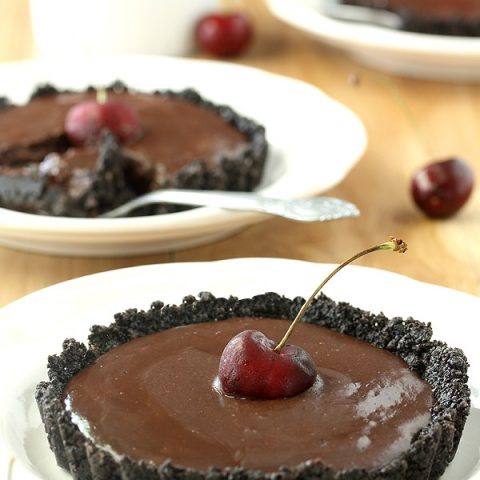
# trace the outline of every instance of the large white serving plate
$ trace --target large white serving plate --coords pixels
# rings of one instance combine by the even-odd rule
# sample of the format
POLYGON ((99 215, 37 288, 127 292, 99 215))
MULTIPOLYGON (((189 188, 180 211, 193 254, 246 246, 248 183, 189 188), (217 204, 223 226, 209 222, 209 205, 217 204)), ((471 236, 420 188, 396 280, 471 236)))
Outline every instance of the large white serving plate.
MULTIPOLYGON (((178 303, 186 295, 208 290, 218 296, 245 296, 272 291, 291 296, 307 296, 332 269, 333 265, 272 258, 246 258, 205 263, 183 263, 143 266, 106 272, 73 280, 39 291, 0 309, 0 358, 2 386, 0 393, 0 478, 10 480, 65 480, 71 477, 56 466, 54 457, 49 449, 33 396, 35 385, 46 378, 46 361, 49 354, 60 352, 63 338, 72 337, 84 340, 92 324, 111 324, 113 313, 132 307, 146 310, 152 301, 159 299, 169 303, 178 303)), ((456 456, 442 480, 480 479, 480 364, 478 353, 480 299, 460 292, 416 281, 394 273, 363 267, 349 266, 326 286, 325 293, 337 300, 343 300, 376 313, 383 312, 389 316, 410 316, 432 324, 435 338, 463 349, 471 365, 469 373, 472 392, 472 409, 456 456)))
POLYGON ((285 22, 335 47, 339 47, 364 64, 391 73, 436 80, 463 81, 472 81, 480 79, 480 38, 446 36, 416 33, 384 28, 377 26, 336 20, 325 15, 322 9, 322 2, 331 0, 266 0, 272 13, 285 22))
MULTIPOLYGON (((89 85, 105 85, 119 78, 130 86, 145 91, 160 89, 180 90, 191 86, 213 102, 228 104, 242 114, 252 118, 265 126, 270 147, 265 174, 259 189, 262 194, 283 198, 303 197, 320 193, 339 183, 361 156, 366 148, 367 138, 363 125, 356 115, 312 85, 252 68, 219 62, 151 56, 124 56, 118 57, 78 59, 67 62, 32 61, 0 65, 0 95, 6 95, 16 102, 25 102, 36 85, 48 82, 60 87, 81 89, 89 85)), ((0 244, 28 250, 53 254, 105 256, 153 253, 190 247, 229 235, 241 228, 267 218, 261 214, 229 211, 205 207, 168 215, 117 219, 87 219, 59 218, 21 213, 0 208, 0 244)))

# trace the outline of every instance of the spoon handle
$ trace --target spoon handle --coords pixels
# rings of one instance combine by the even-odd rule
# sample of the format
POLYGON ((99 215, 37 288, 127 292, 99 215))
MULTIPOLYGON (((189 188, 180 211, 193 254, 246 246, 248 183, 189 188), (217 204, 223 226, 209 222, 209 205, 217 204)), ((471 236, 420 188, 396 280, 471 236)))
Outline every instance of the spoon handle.
POLYGON ((163 203, 216 207, 231 210, 252 211, 270 214, 300 221, 324 221, 358 216, 359 212, 356 206, 346 201, 330 197, 316 197, 304 199, 282 199, 266 197, 253 193, 197 190, 175 189, 165 189, 148 193, 102 215, 103 218, 113 218, 127 215, 133 209, 150 204, 163 203))
POLYGON ((322 10, 325 15, 335 19, 348 22, 368 24, 394 29, 401 29, 404 24, 402 17, 396 13, 371 7, 356 5, 350 5, 343 3, 338 0, 322 0, 321 5, 322 10))

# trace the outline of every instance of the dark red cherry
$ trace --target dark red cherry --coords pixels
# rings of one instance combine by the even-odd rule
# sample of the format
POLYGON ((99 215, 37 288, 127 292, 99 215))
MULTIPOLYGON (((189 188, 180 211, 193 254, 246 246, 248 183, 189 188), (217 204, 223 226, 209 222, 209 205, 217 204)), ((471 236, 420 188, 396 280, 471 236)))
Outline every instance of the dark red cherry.
POLYGON ((275 399, 293 396, 303 392, 313 385, 317 374, 315 365, 308 353, 299 347, 287 344, 278 353, 274 350, 276 343, 266 337, 263 333, 253 330, 246 330, 236 335, 226 346, 221 356, 219 368, 219 381, 224 394, 253 399, 275 399))
POLYGON ((140 125, 139 119, 136 111, 130 104, 119 100, 107 100, 106 102, 101 104, 105 126, 114 134, 121 143, 127 142, 136 136, 138 133, 140 125))
POLYGON ((138 116, 135 110, 132 106, 125 102, 117 100, 108 100, 104 102, 99 102, 95 100, 88 100, 73 106, 67 113, 64 128, 69 139, 76 145, 83 145, 95 142, 103 130, 107 129, 116 136, 119 142, 124 143, 135 137, 139 130, 139 121, 138 116))
POLYGON ((289 397, 303 392, 312 386, 317 376, 316 367, 312 359, 307 352, 300 348, 286 343, 294 329, 325 284, 343 268, 358 258, 373 252, 383 250, 392 250, 403 254, 408 250, 405 241, 391 236, 389 241, 369 248, 358 253, 348 259, 338 266, 325 278, 304 303, 291 323, 285 334, 278 344, 269 339, 261 332, 254 330, 246 330, 235 336, 227 345, 221 355, 218 376, 221 388, 225 394, 252 399, 273 399, 289 397))
POLYGON ((198 21, 195 30, 195 38, 198 45, 201 49, 216 56, 225 57, 231 57, 239 54, 246 49, 250 42, 253 34, 253 29, 250 20, 246 15, 239 13, 225 13, 223 14, 210 14, 203 17, 198 21))
POLYGON ((411 193, 415 202, 421 210, 431 217, 440 218, 448 217, 456 213, 466 202, 470 196, 474 185, 474 175, 471 167, 462 160, 455 158, 450 158, 445 160, 432 163, 418 170, 414 175, 411 182, 411 193))
POLYGON ((88 100, 75 105, 68 110, 65 120, 64 130, 71 142, 77 145, 80 145, 94 142, 97 139, 100 132, 104 127, 104 122, 102 110, 99 103, 94 100, 88 100))

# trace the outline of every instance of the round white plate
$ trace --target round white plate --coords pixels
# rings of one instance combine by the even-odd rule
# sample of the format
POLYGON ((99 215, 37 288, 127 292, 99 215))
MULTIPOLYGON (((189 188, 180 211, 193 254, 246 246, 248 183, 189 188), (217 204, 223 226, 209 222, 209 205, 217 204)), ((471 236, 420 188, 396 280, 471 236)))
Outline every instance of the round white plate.
POLYGON ((342 49, 361 62, 368 65, 391 73, 436 80, 448 80, 471 81, 480 79, 480 38, 446 36, 414 33, 333 19, 323 14, 322 4, 328 0, 266 0, 272 13, 285 22, 331 45, 342 49))
MULTIPOLYGON (((104 85, 118 79, 137 89, 148 91, 159 89, 179 90, 192 87, 207 98, 217 103, 228 104, 240 113, 254 119, 265 126, 270 149, 265 173, 258 191, 266 195, 283 198, 303 197, 320 193, 339 183, 364 152, 367 142, 366 132, 359 118, 345 107, 328 97, 312 85, 252 68, 227 63, 152 56, 124 56, 119 57, 80 59, 69 62, 32 61, 0 65, 0 93, 18 102, 25 102, 35 86, 41 83, 50 82, 58 86, 80 89, 90 85, 104 85)), ((214 208, 199 208, 174 214, 120 219, 93 219, 59 218, 21 213, 0 208, 0 244, 28 250, 56 254, 102 256, 141 254, 181 249, 207 242, 230 234, 241 228, 267 218, 261 214, 228 211, 214 208)))
MULTIPOLYGON (((90 325, 111 323, 113 313, 132 307, 146 310, 153 300, 161 299, 167 303, 179 303, 184 295, 210 291, 218 296, 244 296, 273 291, 289 296, 308 295, 335 266, 291 260, 267 258, 247 258, 205 263, 184 263, 143 266, 112 271, 84 277, 41 290, 9 305, 0 310, 0 358, 2 385, 0 393, 0 478, 11 480, 47 479, 58 480, 70 478, 55 465, 54 456, 49 449, 33 397, 35 385, 46 377, 45 366, 48 354, 60 351, 62 339, 69 337, 85 340, 90 325)), ((382 311, 389 316, 413 316, 420 320, 432 323, 435 338, 447 341, 452 346, 462 348, 470 361, 470 385, 472 389, 472 408, 456 457, 442 478, 446 480, 480 479, 480 362, 478 356, 478 314, 480 310, 480 299, 460 292, 419 282, 397 274, 365 267, 349 266, 326 286, 325 293, 337 300, 347 301, 359 307, 378 313, 382 311)))

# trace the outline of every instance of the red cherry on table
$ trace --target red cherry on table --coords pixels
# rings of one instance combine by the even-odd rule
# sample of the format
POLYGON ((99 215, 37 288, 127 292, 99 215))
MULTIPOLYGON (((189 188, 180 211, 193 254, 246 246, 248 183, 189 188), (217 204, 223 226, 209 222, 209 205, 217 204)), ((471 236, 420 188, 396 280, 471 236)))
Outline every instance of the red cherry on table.
POLYGON ((138 116, 134 108, 128 103, 118 100, 111 99, 104 102, 99 102, 95 100, 88 100, 75 105, 67 112, 64 129, 69 139, 76 145, 83 145, 95 142, 103 130, 107 129, 116 136, 119 142, 124 143, 135 137, 139 130, 139 121, 138 116))
POLYGON ((250 21, 246 15, 238 13, 225 13, 223 14, 212 14, 206 15, 198 21, 195 30, 195 38, 198 45, 201 49, 216 56, 225 57, 229 57, 237 55, 244 51, 249 44, 253 34, 253 29, 250 21))
POLYGON ((315 364, 307 352, 296 346, 286 344, 279 352, 274 351, 276 343, 268 338, 261 332, 254 330, 246 330, 236 335, 226 346, 221 356, 218 375, 221 388, 225 394, 235 396, 253 399, 275 399, 289 397, 301 393, 311 387, 315 381, 317 373, 315 364))
POLYGON ((416 172, 412 178, 411 185, 411 193, 415 202, 421 210, 425 212, 428 216, 436 218, 443 218, 451 216, 459 210, 467 201, 473 189, 474 183, 474 175, 472 170, 467 163, 457 158, 450 158, 445 160, 432 163, 422 168, 416 172))

